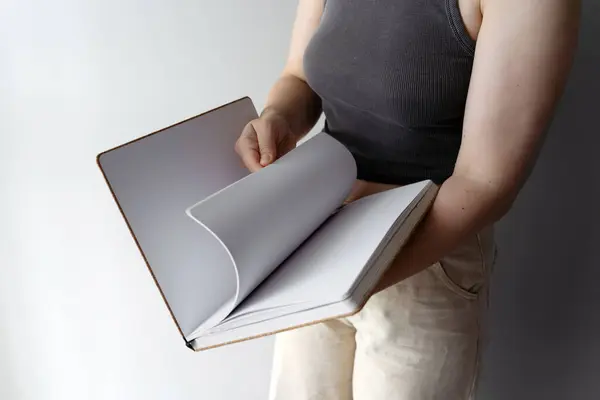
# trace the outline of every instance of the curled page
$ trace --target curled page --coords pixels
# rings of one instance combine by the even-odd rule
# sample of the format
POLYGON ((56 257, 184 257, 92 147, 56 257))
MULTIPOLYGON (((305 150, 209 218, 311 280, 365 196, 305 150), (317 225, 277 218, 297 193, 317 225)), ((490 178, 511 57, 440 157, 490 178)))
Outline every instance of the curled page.
POLYGON ((251 174, 187 209, 187 214, 217 239, 230 256, 231 266, 235 271, 237 279, 237 288, 235 298, 197 329, 195 334, 213 326, 225 317, 312 234, 343 202, 349 193, 356 178, 356 166, 353 156, 343 145, 325 133, 319 133, 274 163, 255 173, 251 174))

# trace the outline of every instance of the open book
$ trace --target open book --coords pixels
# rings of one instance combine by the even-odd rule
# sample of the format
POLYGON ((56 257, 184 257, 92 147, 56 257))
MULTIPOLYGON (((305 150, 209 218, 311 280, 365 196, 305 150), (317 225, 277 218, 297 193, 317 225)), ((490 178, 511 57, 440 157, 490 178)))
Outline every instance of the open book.
POLYGON ((319 133, 266 168, 251 174, 246 171, 234 151, 234 144, 245 124, 257 116, 251 99, 245 98, 100 154, 98 163, 174 319, 189 348, 200 350, 260 336, 358 312, 369 297, 376 283, 427 211, 438 190, 431 181, 424 181, 364 197, 349 204, 344 203, 356 179, 356 167, 353 156, 344 146, 325 133, 319 133))

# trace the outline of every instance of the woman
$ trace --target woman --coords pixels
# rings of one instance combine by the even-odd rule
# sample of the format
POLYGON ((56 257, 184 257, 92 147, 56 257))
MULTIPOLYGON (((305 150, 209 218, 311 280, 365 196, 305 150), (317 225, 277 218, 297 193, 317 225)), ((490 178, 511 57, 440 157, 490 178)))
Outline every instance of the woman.
POLYGON ((579 18, 578 0, 361 0, 300 0, 294 25, 288 62, 280 79, 274 84, 261 117, 246 126, 235 147, 248 169, 256 172, 290 150, 315 124, 323 111, 326 119, 324 130, 347 146, 357 161, 359 179, 348 201, 388 188, 430 178, 441 186, 432 208, 405 248, 399 254, 362 311, 351 317, 318 324, 277 335, 271 399, 464 400, 472 397, 477 379, 490 272, 495 257, 491 226, 508 211, 530 171, 565 82, 575 49, 579 18))

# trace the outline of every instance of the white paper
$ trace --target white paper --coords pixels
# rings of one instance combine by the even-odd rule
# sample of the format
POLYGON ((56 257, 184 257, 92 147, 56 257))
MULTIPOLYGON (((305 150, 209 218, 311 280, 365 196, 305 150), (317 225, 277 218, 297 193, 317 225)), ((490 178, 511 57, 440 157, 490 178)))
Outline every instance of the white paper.
MULTIPOLYGON (((230 310, 223 309, 215 319, 222 318, 247 296, 327 219, 335 209, 339 207, 348 195, 356 178, 356 166, 353 157, 343 145, 325 133, 320 133, 269 166, 238 181, 188 209, 189 216, 214 235, 230 255, 238 280, 237 294, 230 310)), ((210 324, 202 324, 206 328, 215 321, 211 320, 210 324)))

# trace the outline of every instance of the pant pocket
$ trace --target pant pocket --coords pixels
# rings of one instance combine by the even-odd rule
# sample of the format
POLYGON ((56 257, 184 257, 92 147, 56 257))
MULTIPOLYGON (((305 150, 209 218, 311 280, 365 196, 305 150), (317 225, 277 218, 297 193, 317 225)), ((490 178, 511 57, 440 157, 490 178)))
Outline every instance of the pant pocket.
POLYGON ((468 300, 476 300, 488 282, 489 271, 495 248, 493 244, 493 233, 490 228, 471 237, 450 254, 432 266, 433 272, 443 284, 456 294, 468 300))
POLYGON ((446 271, 446 269, 441 262, 438 262, 432 266, 433 271, 437 278, 449 289, 456 294, 468 300, 476 300, 478 297, 478 291, 476 291, 462 287, 451 278, 446 271))

